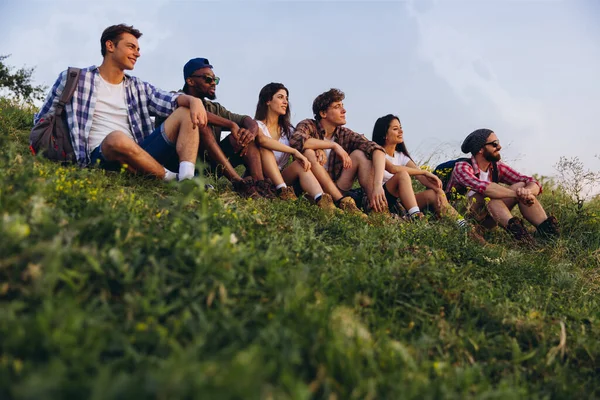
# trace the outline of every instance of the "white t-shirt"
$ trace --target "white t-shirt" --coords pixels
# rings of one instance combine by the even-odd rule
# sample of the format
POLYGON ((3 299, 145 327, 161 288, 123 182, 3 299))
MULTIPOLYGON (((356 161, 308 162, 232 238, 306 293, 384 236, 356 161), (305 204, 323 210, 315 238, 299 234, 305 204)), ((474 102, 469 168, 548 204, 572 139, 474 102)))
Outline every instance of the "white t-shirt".
POLYGON ((120 131, 124 133, 133 140, 133 135, 130 128, 128 110, 126 103, 126 99, 124 82, 117 84, 111 84, 107 82, 100 76, 99 79, 99 85, 95 88, 97 92, 97 100, 92 119, 92 124, 88 139, 88 144, 90 152, 100 145, 106 136, 114 131, 120 131))
MULTIPOLYGON (((326 148, 328 149, 323 149, 325 153, 326 157, 326 160, 324 165, 322 166, 326 169, 324 170, 328 170, 329 165, 328 164, 329 156, 332 150, 331 148, 326 148)), ((335 142, 333 138, 327 139, 329 138, 324 138, 325 141, 331 142, 335 142)))
MULTIPOLYGON (((284 169, 287 165, 290 155, 291 154, 283 152, 277 151, 273 151, 277 163, 280 170, 284 169)), ((272 138, 272 137, 267 127, 264 123, 260 121, 256 121, 262 132, 266 137, 272 138)), ((289 147, 289 139, 283 135, 283 132, 280 132, 279 142, 289 147)))
MULTIPOLYGON (((487 172, 480 170, 479 175, 479 179, 483 181, 489 181, 489 169, 487 172)), ((472 190, 469 190, 468 194, 467 192, 467 197, 470 197, 477 193, 476 192, 472 190)))
MULTIPOLYGON (((391 156, 386 153, 386 159, 390 160, 394 165, 401 166, 406 166, 411 159, 401 152, 395 151, 393 156, 391 156)), ((384 184, 390 179, 391 179, 394 175, 384 169, 383 184, 384 184)))

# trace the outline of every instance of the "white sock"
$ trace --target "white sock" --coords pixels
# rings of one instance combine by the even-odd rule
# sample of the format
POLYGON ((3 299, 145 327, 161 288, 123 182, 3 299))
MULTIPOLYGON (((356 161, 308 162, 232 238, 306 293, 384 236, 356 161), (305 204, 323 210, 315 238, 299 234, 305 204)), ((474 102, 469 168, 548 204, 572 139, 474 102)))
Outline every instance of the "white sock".
POLYGON ((181 181, 187 179, 191 179, 195 176, 194 175, 195 164, 191 162, 186 161, 182 161, 179 165, 179 172, 178 177, 179 181, 181 181))
POLYGON ((314 200, 318 202, 318 200, 322 197, 323 193, 324 192, 320 192, 318 193, 314 196, 314 200))
POLYGON ((287 187, 286 183, 285 182, 276 186, 276 190, 287 187))
POLYGON ((164 181, 173 181, 173 180, 177 179, 177 174, 165 168, 164 167, 165 173, 165 174, 163 178, 164 181))
POLYGON ((464 219, 462 218, 456 221, 456 222, 459 228, 466 228, 468 225, 467 221, 464 219))
POLYGON ((411 216, 416 213, 420 212, 420 208, 417 206, 411 208, 407 211, 409 215, 410 216, 411 216))

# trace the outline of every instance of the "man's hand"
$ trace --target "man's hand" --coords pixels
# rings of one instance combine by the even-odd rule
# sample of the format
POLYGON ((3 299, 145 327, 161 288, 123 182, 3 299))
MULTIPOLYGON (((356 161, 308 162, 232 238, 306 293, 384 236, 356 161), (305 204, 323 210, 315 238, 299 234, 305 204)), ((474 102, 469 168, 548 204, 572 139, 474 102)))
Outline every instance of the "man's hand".
POLYGON ((204 106, 201 100, 192 96, 188 96, 190 97, 189 101, 189 105, 191 121, 193 124, 194 128, 199 127, 197 128, 203 127, 207 125, 207 114, 204 106))
POLYGON ((303 167, 305 172, 308 172, 311 168, 311 164, 309 160, 301 153, 298 151, 296 151, 295 155, 294 153, 294 158, 299 161, 302 166, 303 167))
POLYGON ((352 167, 352 161, 349 155, 348 154, 339 144, 335 143, 333 149, 338 155, 338 156, 342 158, 343 163, 343 167, 344 169, 348 169, 352 167))
POLYGON ((239 131, 239 135, 238 142, 240 146, 245 147, 256 138, 257 132, 252 132, 251 130, 244 128, 240 128, 239 131))
POLYGON ((316 158, 319 164, 323 166, 326 163, 327 159, 325 151, 322 149, 317 149, 316 151, 315 149, 316 158))
POLYGON ((533 205, 535 198, 530 189, 528 189, 521 187, 522 188, 517 188, 516 192, 517 196, 517 199, 522 203, 529 206, 533 205))
POLYGON ((388 205, 383 186, 379 185, 373 188, 371 195, 369 199, 370 204, 371 208, 378 212, 384 212, 388 210, 388 205))

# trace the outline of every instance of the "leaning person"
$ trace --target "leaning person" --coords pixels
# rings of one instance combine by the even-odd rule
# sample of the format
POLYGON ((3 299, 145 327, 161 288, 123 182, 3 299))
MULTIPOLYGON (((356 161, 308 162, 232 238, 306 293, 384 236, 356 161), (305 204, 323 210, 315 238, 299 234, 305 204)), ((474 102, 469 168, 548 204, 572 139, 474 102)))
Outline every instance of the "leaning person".
MULTIPOLYGON (((140 56, 138 40, 142 33, 131 26, 120 24, 107 27, 102 34, 100 41, 103 60, 100 66, 92 66, 81 70, 77 88, 71 101, 65 107, 69 129, 78 164, 82 166, 91 164, 115 171, 126 165, 129 171, 151 175, 164 180, 184 179, 193 178, 199 142, 198 129, 207 124, 207 114, 201 101, 189 95, 175 94, 163 91, 135 77, 125 74, 125 70, 132 70, 140 56), (179 159, 178 173, 166 169, 163 165, 174 157, 179 159), (154 128, 151 120, 152 116, 166 118, 165 122, 154 128)), ((67 71, 63 71, 55 82, 40 111, 34 118, 34 125, 45 115, 54 112, 67 80, 67 71)))

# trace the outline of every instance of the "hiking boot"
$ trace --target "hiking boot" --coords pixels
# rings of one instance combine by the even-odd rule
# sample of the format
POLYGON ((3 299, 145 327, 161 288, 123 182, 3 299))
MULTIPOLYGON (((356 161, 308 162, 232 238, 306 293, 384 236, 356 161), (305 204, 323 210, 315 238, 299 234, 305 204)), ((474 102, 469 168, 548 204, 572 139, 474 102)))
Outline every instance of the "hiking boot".
POLYGON ((262 197, 269 199, 275 199, 277 196, 276 192, 271 182, 266 180, 258 180, 260 181, 256 181, 255 185, 258 192, 262 197))
POLYGON ((536 243, 534 239, 524 226, 522 220, 517 217, 512 217, 508 222, 506 229, 509 233, 511 233, 516 240, 524 244, 532 246, 536 243))
POLYGON ((297 200, 297 197, 292 187, 287 186, 282 188, 278 190, 278 197, 282 200, 297 200))
POLYGON ((255 186, 252 178, 248 178, 246 179, 232 182, 233 190, 239 195, 244 198, 251 198, 256 199, 261 197, 255 186))
POLYGON ((559 226, 557 218, 553 216, 550 216, 540 224, 537 228, 537 232, 540 237, 546 239, 559 236, 560 232, 559 230, 559 226))
POLYGON ((484 237, 480 234, 476 228, 471 226, 464 227, 467 231, 467 236, 473 241, 481 245, 486 245, 488 244, 484 237))
POLYGON ((345 196, 347 197, 342 197, 338 202, 338 207, 342 210, 351 214, 360 216, 367 219, 367 215, 362 212, 357 206, 353 198, 349 196, 345 196))
POLYGON ((317 207, 327 211, 332 211, 336 209, 332 196, 324 192, 316 203, 317 207))

